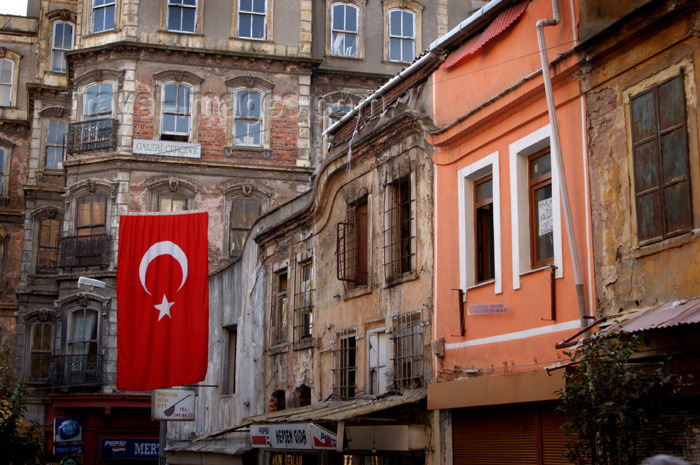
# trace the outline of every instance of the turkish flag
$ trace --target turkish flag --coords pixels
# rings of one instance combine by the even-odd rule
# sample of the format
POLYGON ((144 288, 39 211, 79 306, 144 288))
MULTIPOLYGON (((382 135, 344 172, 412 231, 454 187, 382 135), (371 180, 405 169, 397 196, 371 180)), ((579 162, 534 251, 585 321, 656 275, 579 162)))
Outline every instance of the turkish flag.
POLYGON ((208 213, 145 214, 120 215, 117 284, 117 388, 121 390, 142 391, 195 383, 204 380, 206 374, 208 345, 208 213))

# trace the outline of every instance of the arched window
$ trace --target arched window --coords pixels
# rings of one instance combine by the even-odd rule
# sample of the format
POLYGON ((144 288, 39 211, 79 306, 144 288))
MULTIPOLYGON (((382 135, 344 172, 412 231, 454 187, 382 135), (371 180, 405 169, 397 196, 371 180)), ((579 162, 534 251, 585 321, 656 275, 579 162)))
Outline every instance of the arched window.
POLYGON ((64 73, 67 71, 65 56, 65 52, 73 49, 74 45, 74 27, 71 23, 60 21, 55 21, 53 27, 52 52, 51 65, 51 69, 53 72, 64 73))
POLYGON ((36 321, 31 327, 29 377, 32 380, 47 380, 50 375, 50 364, 52 352, 53 324, 48 322, 36 321))
POLYGON ((113 93, 113 84, 110 82, 101 82, 86 87, 84 99, 83 114, 85 120, 93 120, 111 117, 112 113, 113 93))
POLYGON ((55 272, 58 264, 58 245, 60 230, 60 223, 59 219, 50 217, 44 217, 37 220, 37 253, 36 272, 50 273, 55 272))
POLYGON ((71 312, 69 326, 68 351, 68 355, 82 355, 97 354, 98 344, 98 313, 95 309, 80 308, 71 312))
POLYGON ((389 58, 391 61, 406 62, 412 61, 415 56, 415 35, 416 31, 415 24, 415 14, 410 11, 399 9, 394 9, 389 12, 389 58))
POLYGON ((347 57, 359 57, 359 8, 354 5, 342 3, 333 3, 331 11, 331 55, 347 57))

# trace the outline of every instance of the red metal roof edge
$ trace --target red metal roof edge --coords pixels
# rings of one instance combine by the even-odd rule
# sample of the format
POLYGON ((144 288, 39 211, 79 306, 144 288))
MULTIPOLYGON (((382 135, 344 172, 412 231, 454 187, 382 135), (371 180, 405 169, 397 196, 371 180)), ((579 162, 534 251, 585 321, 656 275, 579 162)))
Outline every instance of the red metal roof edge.
POLYGON ((675 327, 682 325, 696 324, 700 323, 700 298, 667 302, 663 304, 643 310, 639 310, 626 316, 620 314, 619 323, 615 323, 603 330, 605 334, 607 334, 618 331, 629 333, 633 333, 655 329, 675 327))

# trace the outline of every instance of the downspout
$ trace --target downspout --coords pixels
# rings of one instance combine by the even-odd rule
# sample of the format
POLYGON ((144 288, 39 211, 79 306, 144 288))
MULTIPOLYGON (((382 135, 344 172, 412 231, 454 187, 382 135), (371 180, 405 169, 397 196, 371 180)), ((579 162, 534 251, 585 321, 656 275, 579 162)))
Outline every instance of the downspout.
POLYGON ((564 168, 558 124, 556 114, 550 74, 544 31, 544 27, 558 25, 561 21, 557 0, 552 0, 553 17, 549 19, 540 19, 536 25, 543 78, 554 147, 553 153, 556 158, 564 210, 565 222, 573 268, 581 328, 586 328, 586 308, 583 281, 577 247, 568 190, 564 168))

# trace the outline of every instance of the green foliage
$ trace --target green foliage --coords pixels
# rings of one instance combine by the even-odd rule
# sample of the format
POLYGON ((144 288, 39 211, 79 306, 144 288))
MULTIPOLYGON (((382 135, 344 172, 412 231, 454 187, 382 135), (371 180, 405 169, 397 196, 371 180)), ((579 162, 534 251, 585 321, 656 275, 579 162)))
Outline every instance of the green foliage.
POLYGON ((638 338, 620 339, 618 333, 605 337, 594 337, 587 340, 573 352, 567 354, 573 366, 565 373, 565 387, 557 392, 561 400, 557 410, 565 414, 566 420, 563 428, 568 438, 564 458, 577 465, 630 465, 638 463, 636 451, 640 434, 652 413, 660 407, 665 393, 671 385, 671 375, 663 363, 635 363, 632 358, 638 351, 638 338))
POLYGON ((28 422, 23 418, 28 392, 23 383, 14 383, 12 366, 13 352, 12 348, 7 342, 0 351, 0 464, 21 465, 35 463, 37 456, 43 451, 44 439, 40 424, 28 422))

